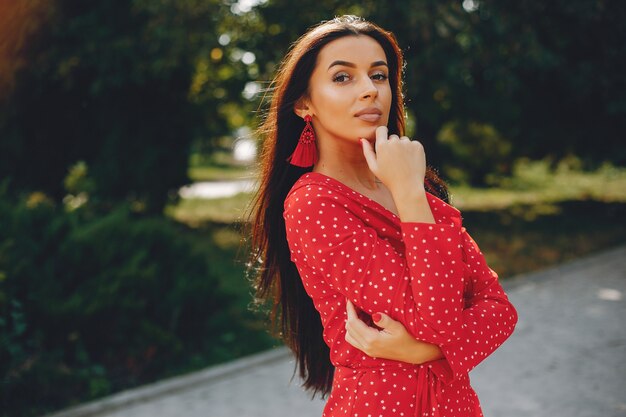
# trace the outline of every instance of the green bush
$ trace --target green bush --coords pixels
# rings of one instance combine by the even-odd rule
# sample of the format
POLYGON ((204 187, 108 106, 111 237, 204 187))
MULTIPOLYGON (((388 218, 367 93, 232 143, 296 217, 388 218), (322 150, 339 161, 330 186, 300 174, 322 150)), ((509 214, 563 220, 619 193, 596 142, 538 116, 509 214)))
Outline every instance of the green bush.
POLYGON ((0 416, 36 415, 104 395, 128 387, 214 362, 230 344, 241 344, 233 335, 233 297, 225 293, 211 268, 206 252, 196 249, 199 245, 175 223, 164 218, 139 216, 123 205, 101 217, 95 217, 85 209, 66 211, 41 194, 35 193, 17 204, 0 195, 0 379, 0 416))
POLYGON ((442 165, 445 176, 455 183, 465 183, 476 186, 485 185, 489 175, 507 175, 511 173, 512 156, 512 142, 506 138, 492 125, 472 121, 466 122, 452 121, 445 124, 437 135, 437 140, 443 147, 446 153, 445 163, 442 165))

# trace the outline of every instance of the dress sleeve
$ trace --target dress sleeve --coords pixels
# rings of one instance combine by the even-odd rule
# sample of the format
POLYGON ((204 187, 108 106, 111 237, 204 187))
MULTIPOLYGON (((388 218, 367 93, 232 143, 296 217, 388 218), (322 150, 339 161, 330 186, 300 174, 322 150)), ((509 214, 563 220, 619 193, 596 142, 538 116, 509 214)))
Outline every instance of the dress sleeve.
MULTIPOLYGON (((352 212, 349 204, 333 198, 331 193, 326 194, 323 187, 305 186, 290 194, 286 200, 284 213, 287 239, 290 247, 292 260, 298 268, 306 288, 311 292, 327 286, 344 295, 365 313, 383 312, 404 324, 409 332, 421 340, 440 345, 457 341, 463 331, 464 285, 464 264, 462 258, 462 235, 460 218, 434 216, 447 219, 436 224, 422 223, 401 223, 404 251, 396 251, 389 241, 379 237, 377 231, 352 212)), ((435 200, 429 195, 430 208, 435 200)))
POLYGON ((489 268, 483 255, 475 242, 465 230, 463 230, 463 246, 466 259, 465 266, 468 270, 466 275, 470 277, 470 284, 471 290, 462 314, 462 327, 457 340, 440 346, 449 367, 449 372, 444 372, 443 379, 447 382, 469 372, 494 351, 512 334, 518 319, 517 311, 510 302, 498 280, 497 274, 489 268))

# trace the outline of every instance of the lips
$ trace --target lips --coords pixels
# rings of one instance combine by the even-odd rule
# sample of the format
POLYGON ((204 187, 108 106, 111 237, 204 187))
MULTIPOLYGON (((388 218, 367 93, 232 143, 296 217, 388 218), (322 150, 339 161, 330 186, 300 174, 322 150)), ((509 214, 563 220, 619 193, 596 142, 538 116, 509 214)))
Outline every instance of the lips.
POLYGON ((367 108, 360 111, 355 114, 355 118, 356 116, 362 120, 370 122, 375 122, 379 120, 382 116, 382 112, 379 109, 371 107, 373 108, 367 108))

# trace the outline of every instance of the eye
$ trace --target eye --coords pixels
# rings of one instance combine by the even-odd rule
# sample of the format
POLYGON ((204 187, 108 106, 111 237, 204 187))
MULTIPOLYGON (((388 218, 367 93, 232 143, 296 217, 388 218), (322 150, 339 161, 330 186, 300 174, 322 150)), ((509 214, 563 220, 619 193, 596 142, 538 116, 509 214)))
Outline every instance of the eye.
POLYGON ((349 75, 346 73, 344 72, 336 74, 333 78, 333 82, 337 82, 342 83, 348 80, 349 79, 349 75))
POLYGON ((378 81, 384 81, 388 79, 388 77, 385 73, 381 72, 377 72, 372 75, 372 78, 378 81))

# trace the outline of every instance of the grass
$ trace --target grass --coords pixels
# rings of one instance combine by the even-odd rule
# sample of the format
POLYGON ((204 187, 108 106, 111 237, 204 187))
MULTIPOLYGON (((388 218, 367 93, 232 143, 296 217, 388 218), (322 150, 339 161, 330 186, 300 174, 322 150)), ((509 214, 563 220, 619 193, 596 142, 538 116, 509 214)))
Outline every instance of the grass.
POLYGON ((514 169, 513 176, 496 182, 497 187, 480 189, 463 186, 451 186, 451 192, 453 203, 462 210, 476 210, 480 211, 505 208, 517 205, 534 205, 543 206, 565 201, 593 200, 603 202, 626 202, 626 169, 605 165, 592 172, 584 172, 566 163, 559 164, 554 171, 550 170, 547 161, 533 162, 522 160, 517 163, 514 169))
POLYGON ((194 182, 205 181, 231 180, 248 179, 255 177, 254 167, 250 165, 236 164, 230 152, 222 151, 216 151, 208 159, 204 159, 200 154, 193 154, 190 159, 188 174, 189 178, 194 182))
POLYGON ((188 171, 188 175, 191 180, 195 182, 204 181, 233 180, 249 179, 254 177, 254 173, 251 167, 245 166, 199 166, 197 167, 190 167, 188 171))
POLYGON ((246 216, 246 210, 252 197, 252 193, 240 193, 232 197, 213 199, 208 200, 199 198, 181 199, 177 205, 171 205, 166 208, 165 213, 176 220, 194 227, 200 226, 204 224, 218 224, 225 225, 233 223, 238 223, 244 220, 246 216))
POLYGON ((609 248, 626 243, 626 223, 623 219, 623 215, 626 211, 626 202, 607 203, 593 200, 570 200, 548 205, 538 205, 518 204, 505 209, 482 210, 463 210, 464 224, 485 255, 490 266, 503 278, 511 277, 520 274, 539 270, 609 248))

